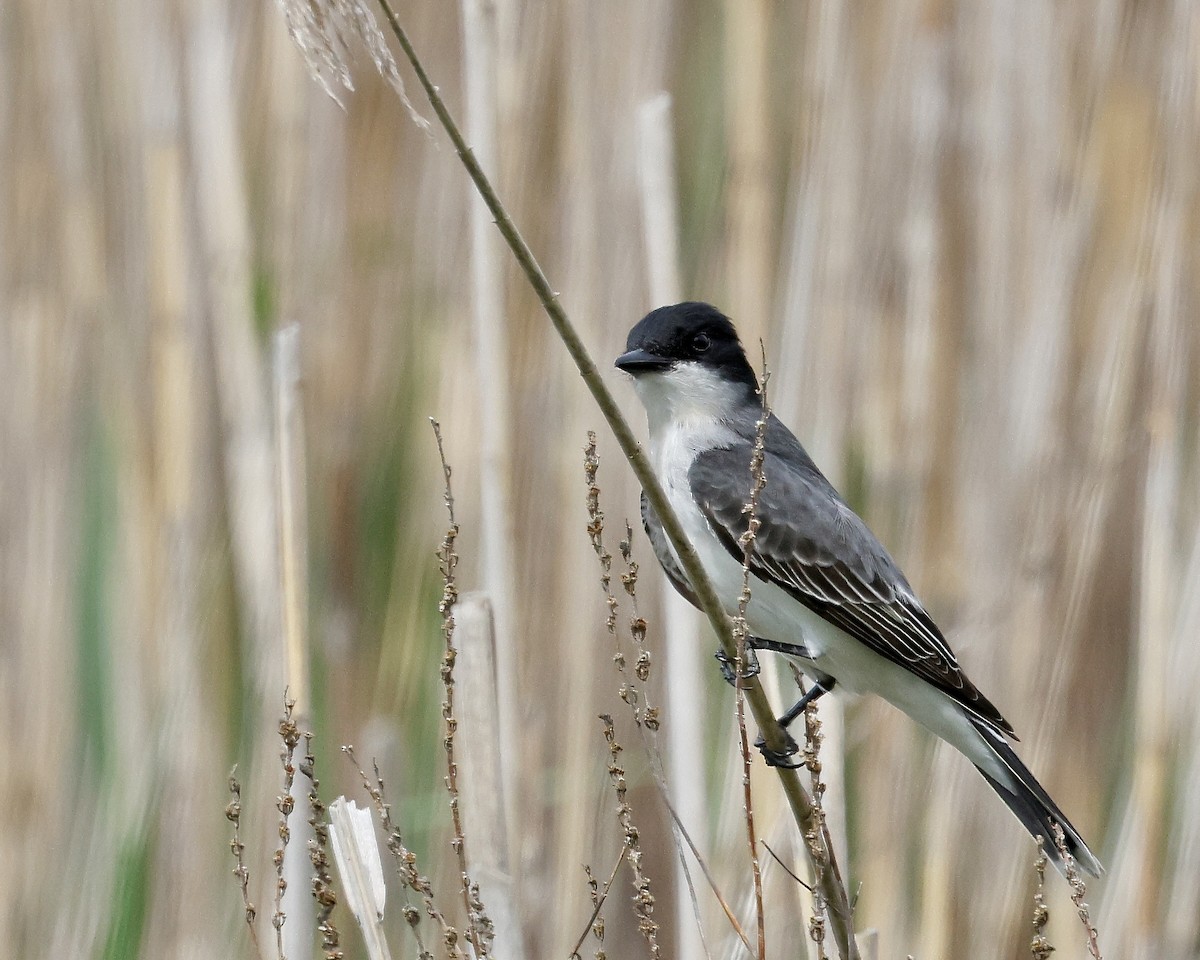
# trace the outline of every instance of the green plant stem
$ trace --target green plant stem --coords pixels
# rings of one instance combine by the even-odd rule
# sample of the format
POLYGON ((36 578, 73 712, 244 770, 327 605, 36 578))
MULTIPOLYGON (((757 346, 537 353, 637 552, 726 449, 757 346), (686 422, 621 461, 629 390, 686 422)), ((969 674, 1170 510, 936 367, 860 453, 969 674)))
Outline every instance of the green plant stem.
MULTIPOLYGON (((378 0, 390 27, 475 186, 494 217, 497 226, 533 288, 556 331, 566 347, 659 518, 726 655, 733 661, 737 651, 731 624, 694 549, 685 534, 642 449, 530 248, 509 216, 424 67, 389 1, 378 0)), ((835 940, 842 960, 859 960, 853 935, 851 907, 827 831, 821 830, 826 862, 822 870, 813 870, 820 877, 835 940)), ((786 733, 778 723, 757 677, 744 682, 746 700, 769 749, 786 752, 786 733)), ((802 786, 797 770, 776 768, 794 816, 805 834, 817 828, 813 818, 811 800, 802 786)))

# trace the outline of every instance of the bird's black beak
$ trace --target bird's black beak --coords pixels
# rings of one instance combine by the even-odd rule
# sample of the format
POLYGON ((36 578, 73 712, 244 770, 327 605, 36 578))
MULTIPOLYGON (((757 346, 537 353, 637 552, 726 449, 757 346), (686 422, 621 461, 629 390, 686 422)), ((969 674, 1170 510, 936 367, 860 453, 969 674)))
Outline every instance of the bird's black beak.
POLYGON ((636 375, 640 373, 667 369, 672 365, 672 361, 642 349, 635 349, 626 352, 616 359, 615 366, 625 372, 636 375))

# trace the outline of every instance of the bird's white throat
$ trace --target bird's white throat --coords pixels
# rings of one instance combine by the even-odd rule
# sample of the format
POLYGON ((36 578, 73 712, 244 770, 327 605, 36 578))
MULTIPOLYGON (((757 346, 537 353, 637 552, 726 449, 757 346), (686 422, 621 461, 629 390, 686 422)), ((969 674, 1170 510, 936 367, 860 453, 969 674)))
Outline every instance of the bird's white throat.
POLYGON ((707 432, 729 417, 742 401, 743 387, 730 381, 711 368, 695 362, 681 362, 664 371, 641 374, 635 378, 634 386, 646 410, 652 446, 656 446, 668 430, 707 432))

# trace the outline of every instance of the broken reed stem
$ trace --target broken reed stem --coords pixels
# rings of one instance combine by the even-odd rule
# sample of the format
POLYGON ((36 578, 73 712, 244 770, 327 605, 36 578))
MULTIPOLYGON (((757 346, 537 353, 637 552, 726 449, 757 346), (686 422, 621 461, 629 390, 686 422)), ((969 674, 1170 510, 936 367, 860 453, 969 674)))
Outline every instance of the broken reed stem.
MULTIPOLYGON (((373 764, 374 780, 370 779, 358 762, 352 746, 344 745, 341 749, 359 774, 360 780, 374 804, 386 837, 386 845, 396 864, 397 875, 405 888, 410 889, 421 897, 427 914, 439 927, 449 960, 465 960, 457 929, 451 925, 436 904, 430 880, 418 872, 416 855, 404 844, 402 835, 392 820, 390 812, 391 806, 386 800, 385 788, 377 763, 373 764)), ((417 942, 419 960, 433 960, 433 954, 425 948, 419 927, 420 914, 405 897, 404 917, 417 942)))
POLYGON ((1037 883, 1033 899, 1034 906, 1032 922, 1033 934, 1030 944, 1030 953, 1034 960, 1047 960, 1054 949, 1045 933, 1045 929, 1049 921, 1049 911, 1046 905, 1044 896, 1046 867, 1048 858, 1042 847, 1045 838, 1039 835, 1036 839, 1037 852, 1034 863, 1037 883))
MULTIPOLYGON (((826 789, 821 777, 820 746, 822 742, 821 724, 815 702, 810 702, 804 710, 805 734, 804 760, 811 777, 810 791, 813 803, 814 827, 804 836, 815 871, 813 888, 813 911, 809 925, 809 935, 816 947, 817 960, 825 960, 826 956, 824 943, 826 934, 825 903, 822 891, 822 874, 826 866, 824 856, 828 839, 823 803, 823 795, 826 789)), ((799 686, 799 671, 793 665, 799 686)))
POLYGON ((748 515, 747 530, 738 540, 743 550, 742 583, 734 625, 736 642, 735 671, 735 707, 742 763, 742 780, 748 842, 751 862, 757 926, 759 960, 764 960, 766 954, 765 923, 761 864, 758 856, 751 784, 751 754, 745 719, 744 677, 747 660, 747 635, 746 610, 751 599, 750 578, 751 557, 760 523, 757 513, 761 493, 764 487, 765 433, 769 417, 766 389, 769 373, 766 369, 764 356, 764 370, 758 389, 762 404, 761 415, 756 424, 755 442, 750 467, 752 481, 750 497, 742 511, 748 515))
POLYGON ((451 469, 447 462, 439 423, 430 417, 444 478, 444 501, 449 519, 449 525, 437 553, 443 584, 443 593, 439 605, 445 649, 440 675, 446 694, 441 708, 446 727, 444 740, 447 768, 445 783, 449 796, 453 833, 451 844, 459 863, 463 900, 468 920, 468 936, 478 959, 489 956, 492 927, 480 899, 478 887, 470 879, 460 807, 454 744, 457 721, 454 712, 454 668, 457 652, 453 642, 455 625, 453 608, 458 596, 455 572, 458 561, 455 545, 459 529, 455 516, 451 480, 451 469))
POLYGON ((290 840, 289 820, 296 801, 292 793, 296 770, 294 763, 294 753, 300 739, 300 734, 293 715, 296 701, 285 692, 284 703, 284 715, 280 720, 279 733, 283 746, 280 756, 284 777, 284 793, 275 801, 280 814, 278 832, 280 843, 273 856, 276 878, 274 903, 275 909, 272 916, 272 924, 276 932, 277 955, 282 960, 286 960, 283 941, 283 927, 286 921, 286 915, 282 908, 283 897, 288 885, 284 875, 284 867, 286 848, 290 840))
POLYGON ((310 815, 308 820, 313 832, 313 838, 308 841, 310 861, 313 869, 312 894, 318 906, 317 929, 322 938, 321 947, 326 960, 341 960, 343 953, 340 948, 340 935, 331 917, 338 902, 329 868, 329 833, 325 806, 319 797, 319 781, 315 774, 315 757, 312 751, 313 734, 309 731, 303 733, 305 744, 305 752, 299 767, 301 774, 309 780, 308 798, 310 815))
POLYGON ((654 897, 651 891, 651 880, 642 872, 639 832, 633 821, 631 808, 627 800, 627 786, 624 770, 617 764, 622 748, 616 738, 613 718, 605 713, 599 717, 603 725, 605 739, 608 745, 610 756, 608 772, 617 797, 617 818, 624 834, 624 844, 628 848, 627 857, 632 872, 634 892, 632 900, 639 931, 647 942, 652 960, 660 960, 661 954, 657 938, 658 924, 653 920, 654 897))
POLYGON ((625 843, 601 891, 589 865, 585 865, 584 869, 588 882, 590 896, 594 909, 583 931, 568 955, 569 960, 581 960, 579 950, 590 931, 599 943, 596 953, 597 960, 602 960, 605 955, 602 947, 605 930, 601 912, 615 878, 629 851, 629 847, 625 843))
POLYGON ((232 873, 238 879, 245 913, 245 919, 256 957, 262 960, 262 953, 255 925, 257 911, 249 897, 249 871, 244 859, 245 846, 240 838, 241 796, 241 785, 236 776, 236 765, 231 769, 228 779, 228 786, 231 799, 226 809, 226 816, 233 826, 233 834, 230 844, 230 849, 236 863, 232 873))
MULTIPOLYGON (((656 478, 648 460, 538 262, 491 185, 418 55, 389 0, 377 0, 393 33, 468 174, 568 352, 658 516, 697 597, 727 656, 732 660, 737 652, 728 620, 711 583, 656 478)), ((825 874, 828 889, 824 890, 839 954, 846 960, 857 960, 859 954, 853 937, 850 901, 831 850, 826 843, 829 868, 825 874)), ((768 748, 782 751, 788 740, 758 682, 746 683, 745 695, 768 748)), ((810 826, 811 803, 795 771, 776 768, 786 797, 802 832, 810 826)))
POLYGON ((1086 899, 1086 884, 1080 876, 1075 859, 1066 845, 1064 833, 1060 825, 1054 821, 1052 825, 1053 840, 1062 860, 1067 881, 1071 889, 1070 897, 1075 906, 1086 936, 1086 943, 1090 956, 1095 960, 1102 960, 1097 931, 1090 918, 1090 911, 1086 899))

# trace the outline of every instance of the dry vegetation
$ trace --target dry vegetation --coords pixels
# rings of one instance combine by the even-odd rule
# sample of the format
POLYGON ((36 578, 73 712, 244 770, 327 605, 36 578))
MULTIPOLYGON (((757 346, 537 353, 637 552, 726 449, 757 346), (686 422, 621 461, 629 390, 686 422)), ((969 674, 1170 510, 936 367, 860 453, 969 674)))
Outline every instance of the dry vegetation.
MULTIPOLYGON (((239 834, 263 951, 273 951, 276 885, 308 889, 307 804, 295 800, 282 875, 270 863, 280 838, 279 702, 289 685, 298 730, 315 730, 293 790, 366 794, 337 744, 378 760, 417 887, 426 874, 446 915, 423 939, 436 954, 449 927, 470 931, 445 790, 437 543, 445 531, 441 474, 426 415, 440 418, 454 469, 459 586, 491 590, 501 651, 496 681, 513 912, 495 936, 523 939, 529 956, 565 957, 591 920, 609 871, 629 855, 596 715, 611 714, 662 956, 702 956, 670 817, 620 687, 588 533, 579 448, 601 419, 495 235, 478 227, 468 182, 441 134, 420 129, 363 56, 341 110, 308 77, 271 3, 13 0, 0 11, 0 627, 7 736, 0 740, 10 886, 2 919, 11 956, 252 956, 223 811, 229 767, 240 764, 239 834), (270 364, 278 329, 298 323, 301 410, 285 363, 270 364)), ((771 402, 892 550, 982 686, 1023 735, 1022 753, 1110 869, 1086 900, 1107 955, 1172 960, 1200 952, 1200 712, 1200 330, 1197 301, 1200 10, 1185 2, 654 3, 449 5, 420 0, 402 14, 455 113, 472 90, 473 135, 501 193, 602 367, 663 289, 647 209, 676 213, 680 290, 723 306, 771 358, 771 402), (671 92, 677 197, 656 208, 645 196, 639 108, 662 89, 671 92), (463 59, 463 28, 484 48, 463 59)), ((1071 886, 1049 875, 1031 928, 1034 846, 966 764, 881 703, 821 702, 823 810, 857 906, 857 927, 880 930, 879 957, 1019 957, 1042 935, 1065 957, 1087 955, 1071 886)), ((709 661, 714 640, 692 620, 701 680, 690 690, 668 689, 664 635, 664 584, 635 536, 651 670, 645 681, 681 818, 751 940, 755 915, 732 694, 709 661)), ((761 857, 768 957, 794 956, 809 926, 810 896, 771 856, 761 857)), ((775 778, 756 763, 752 778, 756 833, 793 869, 805 855, 775 778)), ((620 875, 603 903, 603 948, 611 958, 645 956, 640 916, 620 875)), ((636 518, 636 489, 602 431, 604 510, 636 518)), ((707 882, 692 870, 707 945, 718 958, 737 940, 707 882)), ((282 930, 289 957, 311 956, 320 906, 298 900, 282 930)), ((401 891, 391 889, 386 929, 397 955, 413 954, 401 891)), ((763 654, 765 682, 781 707, 793 683, 763 654)), ((361 950, 352 921, 334 914, 344 950, 361 950)))

